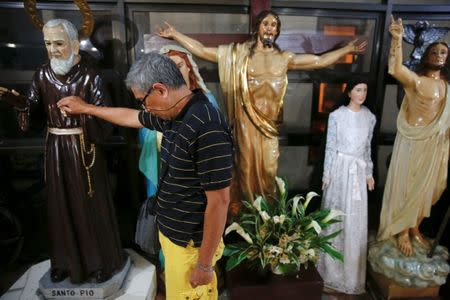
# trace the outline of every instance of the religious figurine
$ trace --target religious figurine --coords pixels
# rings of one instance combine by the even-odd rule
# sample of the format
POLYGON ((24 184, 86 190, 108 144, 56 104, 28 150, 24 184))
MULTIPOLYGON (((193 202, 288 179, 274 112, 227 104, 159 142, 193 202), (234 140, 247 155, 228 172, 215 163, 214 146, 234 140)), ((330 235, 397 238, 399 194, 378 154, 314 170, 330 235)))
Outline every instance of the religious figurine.
POLYGON ((67 115, 56 106, 57 101, 66 96, 73 95, 82 97, 92 104, 103 106, 110 105, 110 97, 106 94, 101 77, 85 56, 79 54, 79 43, 77 30, 68 20, 54 19, 47 22, 43 28, 44 40, 50 61, 46 63, 35 72, 29 93, 25 97, 0 86, 0 100, 28 113, 38 109, 45 111, 48 129, 45 150, 45 174, 47 187, 48 203, 49 252, 51 265, 51 281, 58 282, 69 276, 72 283, 80 283, 90 279, 100 282, 106 281, 117 271, 121 270, 125 262, 125 256, 121 246, 113 201, 108 182, 106 164, 103 151, 94 144, 98 139, 110 133, 112 128, 108 123, 88 116, 67 115))
POLYGON ((360 53, 365 50, 367 42, 358 43, 354 40, 344 47, 319 56, 307 54, 296 54, 286 51, 282 51, 276 43, 280 30, 281 23, 277 14, 270 11, 263 11, 258 15, 256 27, 251 40, 241 44, 222 45, 217 48, 204 46, 199 42, 179 32, 172 26, 166 23, 166 28, 158 28, 157 33, 162 37, 174 39, 193 54, 203 59, 218 63, 221 86, 226 99, 228 117, 236 141, 230 207, 232 213, 237 213, 241 205, 241 200, 253 200, 255 195, 263 195, 267 198, 274 199, 275 195, 275 177, 277 173, 279 151, 278 142, 279 126, 284 96, 287 86, 287 70, 309 70, 323 68, 334 63, 341 57, 349 53, 360 53))
POLYGON ((402 42, 403 28, 401 18, 397 22, 391 17, 390 33, 392 37, 389 61, 389 73, 403 85, 406 94, 397 119, 397 125, 398 129, 384 192, 378 240, 385 240, 395 236, 398 249, 407 257, 414 255, 412 240, 425 249, 429 249, 431 243, 419 232, 419 227, 423 219, 430 215, 431 206, 438 200, 446 187, 449 149, 450 106, 448 88, 448 56, 449 48, 446 43, 438 42, 430 44, 425 51, 415 72, 411 71, 402 64, 402 42))
POLYGON ((347 104, 341 106, 329 115, 323 178, 323 187, 324 193, 322 203, 322 209, 336 209, 342 211, 345 216, 342 223, 333 224, 322 234, 325 236, 339 230, 343 230, 333 241, 334 247, 344 255, 343 263, 332 259, 327 255, 322 254, 318 264, 318 270, 322 277, 326 288, 348 294, 362 294, 365 290, 368 212, 367 205, 367 189, 374 190, 374 180, 372 175, 373 165, 371 158, 371 141, 376 119, 369 109, 362 105, 366 99, 367 93, 367 83, 361 79, 347 83, 341 102, 347 104))

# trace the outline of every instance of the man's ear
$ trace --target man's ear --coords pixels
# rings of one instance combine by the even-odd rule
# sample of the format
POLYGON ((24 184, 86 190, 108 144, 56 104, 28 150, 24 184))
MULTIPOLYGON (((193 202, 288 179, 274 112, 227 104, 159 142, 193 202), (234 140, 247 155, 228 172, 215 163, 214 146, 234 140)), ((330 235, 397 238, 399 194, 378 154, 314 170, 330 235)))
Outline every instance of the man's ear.
POLYGON ((164 84, 160 83, 154 83, 153 86, 154 91, 155 89, 155 93, 157 93, 161 96, 166 97, 168 94, 168 90, 166 86, 164 84))
POLYGON ((72 48, 74 55, 78 55, 79 54, 80 44, 78 40, 73 40, 75 41, 71 41, 72 48))

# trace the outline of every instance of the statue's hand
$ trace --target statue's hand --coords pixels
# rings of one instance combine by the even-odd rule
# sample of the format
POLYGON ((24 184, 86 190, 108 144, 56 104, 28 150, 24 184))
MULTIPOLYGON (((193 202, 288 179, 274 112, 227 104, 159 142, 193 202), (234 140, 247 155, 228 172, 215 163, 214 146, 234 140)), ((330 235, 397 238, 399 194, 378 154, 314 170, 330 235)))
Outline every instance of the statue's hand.
POLYGON ((358 39, 355 39, 348 43, 347 46, 349 48, 349 52, 357 54, 365 52, 368 45, 368 41, 366 40, 362 41, 358 39))
POLYGON ((20 94, 16 91, 14 89, 10 91, 6 88, 4 87, 0 87, 0 102, 2 99, 4 95, 5 97, 8 93, 12 93, 15 96, 19 96, 20 94))
POLYGON ((371 176, 366 179, 366 180, 368 188, 369 191, 373 191, 374 189, 375 182, 373 177, 371 176))
POLYGON ((398 40, 402 38, 403 37, 404 29, 402 24, 402 20, 400 17, 396 22, 393 16, 392 14, 390 18, 391 20, 391 22, 389 28, 389 32, 390 32, 393 39, 397 39, 398 40))
POLYGON ((171 25, 167 22, 165 22, 165 27, 156 26, 156 34, 161 37, 173 39, 177 31, 174 26, 171 25))
POLYGON ((89 106, 89 104, 87 103, 81 98, 77 96, 69 96, 61 99, 57 102, 57 105, 61 112, 65 112, 71 114, 84 114, 86 113, 89 106))
POLYGON ((322 184, 322 190, 326 190, 328 187, 330 183, 330 179, 323 179, 322 184))

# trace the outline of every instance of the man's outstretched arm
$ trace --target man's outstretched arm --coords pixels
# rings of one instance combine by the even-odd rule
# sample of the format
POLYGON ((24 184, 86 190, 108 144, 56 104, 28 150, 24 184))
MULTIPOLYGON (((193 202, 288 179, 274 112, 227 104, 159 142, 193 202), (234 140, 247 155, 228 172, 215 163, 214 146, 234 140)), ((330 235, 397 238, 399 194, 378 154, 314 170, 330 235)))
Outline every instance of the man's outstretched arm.
POLYGON ((84 114, 91 115, 121 126, 135 128, 142 128, 143 126, 139 120, 139 110, 131 109, 127 108, 113 107, 106 107, 98 106, 91 104, 85 102, 84 100, 77 96, 68 96, 58 101, 57 106, 62 110, 70 114, 84 114))

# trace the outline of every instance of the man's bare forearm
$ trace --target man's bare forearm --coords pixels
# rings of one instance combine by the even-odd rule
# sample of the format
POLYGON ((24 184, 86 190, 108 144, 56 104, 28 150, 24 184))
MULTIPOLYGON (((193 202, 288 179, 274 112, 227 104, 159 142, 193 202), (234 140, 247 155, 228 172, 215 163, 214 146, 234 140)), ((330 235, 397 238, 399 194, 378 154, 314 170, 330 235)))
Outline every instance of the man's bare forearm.
POLYGON ((117 125, 134 128, 142 128, 143 126, 139 121, 138 116, 140 111, 134 109, 115 107, 106 107, 96 106, 89 103, 86 107, 84 114, 91 115, 105 120, 117 125))
POLYGON ((215 253, 223 234, 227 216, 229 201, 229 188, 216 191, 207 191, 208 202, 205 213, 202 244, 201 245, 199 253, 198 263, 206 266, 210 266, 215 253))

